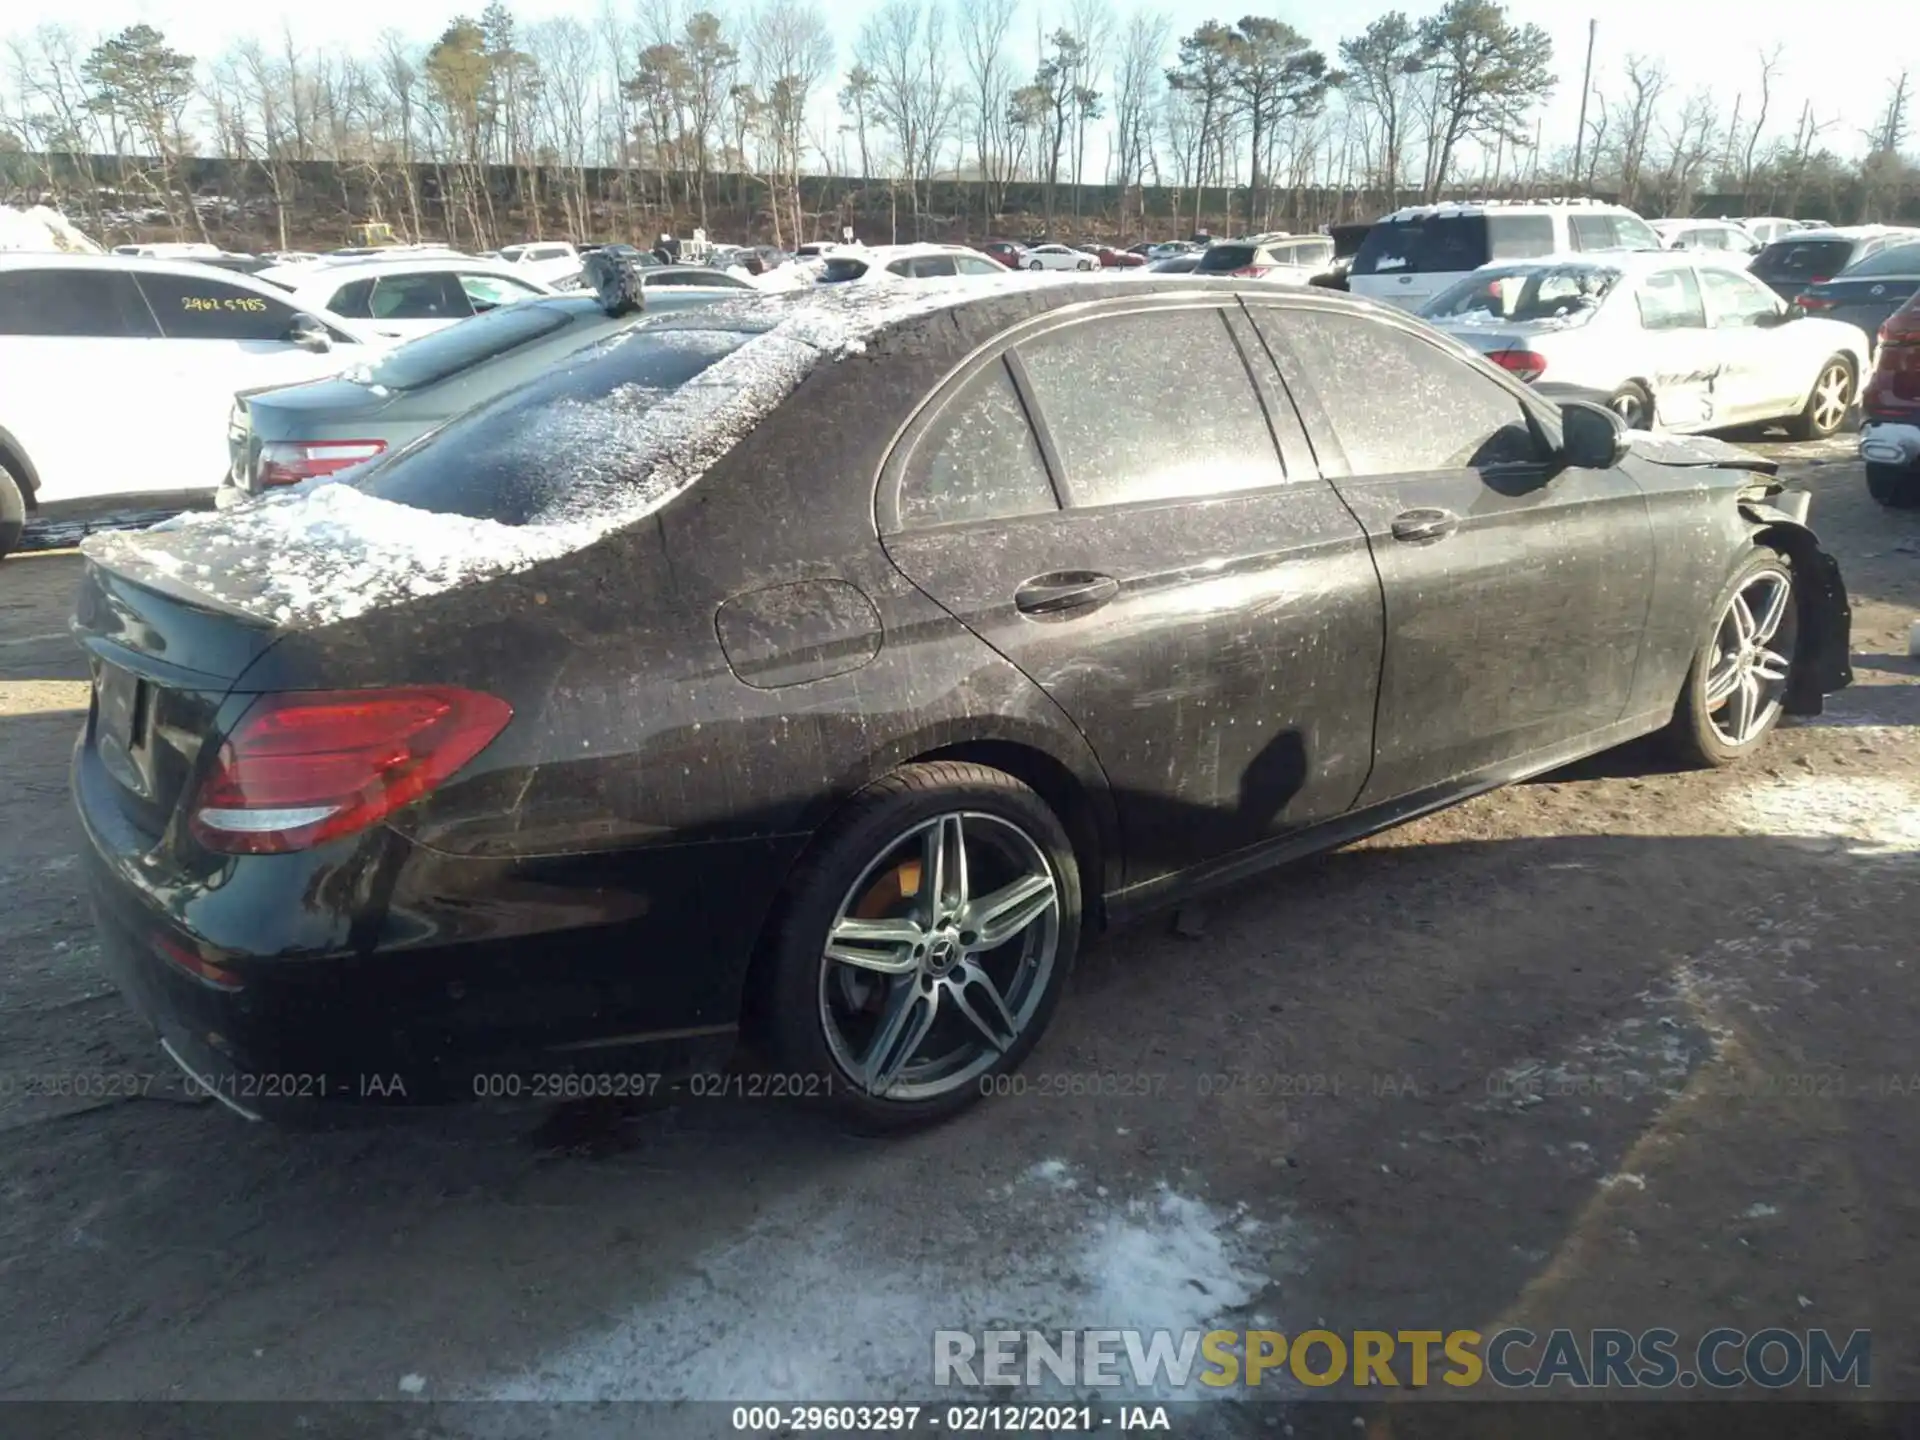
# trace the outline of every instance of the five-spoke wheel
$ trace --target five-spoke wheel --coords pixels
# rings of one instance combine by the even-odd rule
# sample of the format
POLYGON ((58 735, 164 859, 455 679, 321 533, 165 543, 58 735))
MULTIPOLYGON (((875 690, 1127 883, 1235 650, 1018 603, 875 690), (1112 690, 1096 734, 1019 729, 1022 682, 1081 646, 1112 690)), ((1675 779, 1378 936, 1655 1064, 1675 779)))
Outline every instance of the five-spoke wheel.
POLYGON ((889 1126, 941 1117, 976 1099, 994 1075, 1015 1067, 1037 1040, 1049 1017, 1079 941, 1080 895, 1076 857, 1058 818, 1039 796, 1011 776, 979 765, 933 761, 905 767, 865 790, 827 830, 796 880, 772 950, 773 975, 762 1023, 781 1063, 822 1078, 843 1110, 872 1125, 889 1126))
POLYGON ((1758 747, 1782 716, 1796 651, 1798 626, 1792 571, 1784 558, 1770 549, 1757 549, 1743 563, 1730 583, 1711 630, 1697 654, 1667 735, 1684 760, 1714 766, 1729 764, 1758 747))

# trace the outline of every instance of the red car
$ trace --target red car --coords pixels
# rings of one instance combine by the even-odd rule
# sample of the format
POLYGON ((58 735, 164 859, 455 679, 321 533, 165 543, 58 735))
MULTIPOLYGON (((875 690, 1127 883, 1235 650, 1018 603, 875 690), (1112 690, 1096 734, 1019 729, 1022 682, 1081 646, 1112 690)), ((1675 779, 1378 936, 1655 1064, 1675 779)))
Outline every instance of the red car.
POLYGON ((1147 263, 1145 255, 1133 252, 1118 250, 1105 246, 1089 247, 1099 256, 1103 268, 1129 268, 1141 266, 1147 263))
POLYGON ((1863 419, 1860 444, 1870 494, 1881 504, 1899 509, 1920 506, 1920 295, 1914 296, 1880 327, 1875 368, 1861 396, 1863 419))
POLYGON ((1025 247, 1015 242, 1000 240, 992 240, 973 247, 1011 269, 1024 269, 1025 247))

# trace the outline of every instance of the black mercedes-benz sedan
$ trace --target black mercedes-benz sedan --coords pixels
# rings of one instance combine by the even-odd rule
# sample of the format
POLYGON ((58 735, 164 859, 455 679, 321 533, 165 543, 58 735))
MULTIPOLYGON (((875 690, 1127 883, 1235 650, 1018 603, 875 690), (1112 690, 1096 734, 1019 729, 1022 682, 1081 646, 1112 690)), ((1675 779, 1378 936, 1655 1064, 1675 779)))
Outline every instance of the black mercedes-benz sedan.
POLYGON ((174 1059, 240 1112, 290 1116, 308 1103, 636 1095, 725 1063, 747 1029, 770 1092, 828 1099, 875 1128, 948 1115, 1021 1063, 1050 1020, 1084 936, 1141 909, 1335 845, 1652 731, 1694 764, 1733 763, 1849 680, 1846 591, 1768 463, 1716 442, 1627 435, 1603 409, 1551 403, 1410 317, 1323 291, 1229 280, 1012 278, 971 285, 759 298, 645 320, 344 482, 320 481, 153 531, 92 540, 74 626, 92 661, 95 699, 72 768, 105 956, 174 1059))

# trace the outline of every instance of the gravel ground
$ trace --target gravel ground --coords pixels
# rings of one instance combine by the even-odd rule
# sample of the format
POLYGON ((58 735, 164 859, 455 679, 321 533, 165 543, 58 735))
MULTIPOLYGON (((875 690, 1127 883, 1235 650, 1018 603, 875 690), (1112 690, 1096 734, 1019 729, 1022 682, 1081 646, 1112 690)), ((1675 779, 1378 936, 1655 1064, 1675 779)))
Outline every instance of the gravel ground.
POLYGON ((0 984, 0 1399, 889 1398, 925 1387, 932 1329, 993 1323, 1429 1328, 1872 1328, 1876 1394, 1920 1399, 1920 1056, 1914 938, 1920 920, 1920 663, 1906 659, 1906 626, 1920 611, 1920 516, 1874 508, 1844 444, 1777 448, 1815 495, 1813 519, 1855 594, 1856 687, 1736 772, 1671 774, 1633 750, 1480 800, 1224 895, 1177 927, 1159 920, 1107 938, 1085 957, 1055 1028, 1026 1067, 1028 1094, 987 1103, 940 1130, 891 1142, 858 1141, 771 1102, 683 1100, 633 1117, 454 1111, 368 1129, 295 1135, 252 1126, 183 1093, 99 970, 78 876, 63 768, 86 693, 64 620, 78 559, 51 551, 7 560, 0 580, 0 880, 8 905, 0 984), (44 1077, 139 1076, 138 1098, 37 1093, 44 1077))

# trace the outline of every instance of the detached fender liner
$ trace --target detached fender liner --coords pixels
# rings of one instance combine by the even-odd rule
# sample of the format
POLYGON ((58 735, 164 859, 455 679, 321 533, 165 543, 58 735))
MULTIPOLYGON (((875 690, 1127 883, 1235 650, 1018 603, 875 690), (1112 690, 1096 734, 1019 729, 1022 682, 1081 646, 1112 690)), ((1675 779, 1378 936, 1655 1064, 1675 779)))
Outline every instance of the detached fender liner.
POLYGON ((1814 717, 1824 710, 1824 696, 1848 687, 1854 679, 1850 661, 1851 605, 1838 562, 1820 546, 1812 531, 1789 515, 1759 502, 1741 501, 1741 514, 1756 526, 1754 540, 1785 553, 1794 569, 1800 631, 1799 651, 1782 704, 1786 713, 1814 717))

